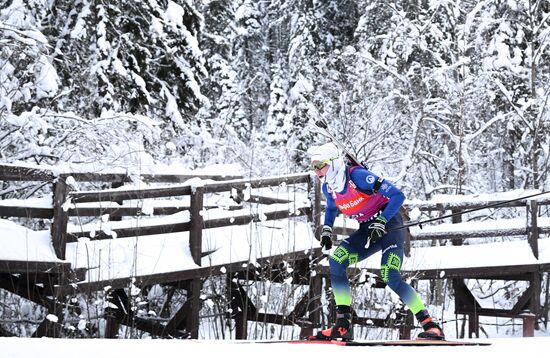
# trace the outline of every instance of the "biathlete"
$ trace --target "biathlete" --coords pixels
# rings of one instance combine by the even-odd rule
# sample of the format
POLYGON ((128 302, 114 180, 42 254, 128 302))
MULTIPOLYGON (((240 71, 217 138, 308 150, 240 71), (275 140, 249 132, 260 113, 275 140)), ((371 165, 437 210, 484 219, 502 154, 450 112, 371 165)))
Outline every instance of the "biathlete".
POLYGON ((339 339, 346 340, 353 339, 350 283, 346 271, 349 266, 365 259, 377 252, 382 250, 381 271, 381 278, 400 298, 417 318, 424 331, 418 335, 418 339, 444 339, 444 334, 440 326, 433 320, 418 293, 402 279, 400 271, 403 259, 405 232, 403 228, 403 220, 399 210, 405 199, 404 194, 390 182, 378 176, 361 166, 347 166, 337 147, 330 143, 310 149, 312 166, 317 176, 323 181, 322 188, 327 204, 320 239, 321 246, 327 250, 332 248, 332 228, 338 212, 359 221, 359 229, 341 243, 329 257, 332 288, 336 306, 337 319, 333 326, 320 331, 313 338, 327 340, 339 339))

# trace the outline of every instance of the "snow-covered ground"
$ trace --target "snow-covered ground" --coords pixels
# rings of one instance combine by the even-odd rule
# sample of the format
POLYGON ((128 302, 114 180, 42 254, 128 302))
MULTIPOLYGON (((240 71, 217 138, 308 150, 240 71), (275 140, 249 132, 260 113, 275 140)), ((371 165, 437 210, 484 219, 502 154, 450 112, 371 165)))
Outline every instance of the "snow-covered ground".
POLYGON ((236 341, 157 340, 146 339, 138 340, 74 339, 56 339, 0 338, 1 356, 7 358, 26 358, 30 357, 51 358, 77 357, 81 358, 114 357, 124 356, 129 357, 180 356, 191 357, 195 355, 202 357, 259 357, 265 355, 271 357, 298 357, 302 356, 315 357, 405 357, 409 358, 418 357, 443 357, 447 358, 456 357, 496 357, 500 358, 509 357, 517 357, 522 354, 544 356, 550 347, 550 337, 537 337, 535 338, 498 338, 480 341, 493 343, 489 346, 435 347, 430 346, 420 347, 345 347, 328 345, 298 344, 260 344, 256 343, 246 344, 236 341))

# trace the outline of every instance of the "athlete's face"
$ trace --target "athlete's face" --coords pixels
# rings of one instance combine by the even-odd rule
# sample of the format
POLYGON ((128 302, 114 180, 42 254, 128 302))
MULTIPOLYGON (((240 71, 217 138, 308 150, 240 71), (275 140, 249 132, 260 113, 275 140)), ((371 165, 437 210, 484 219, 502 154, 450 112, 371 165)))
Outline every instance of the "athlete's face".
POLYGON ((316 175, 320 178, 326 177, 325 176, 326 174, 329 169, 329 164, 325 162, 314 161, 313 163, 312 161, 312 166, 314 170, 316 175))

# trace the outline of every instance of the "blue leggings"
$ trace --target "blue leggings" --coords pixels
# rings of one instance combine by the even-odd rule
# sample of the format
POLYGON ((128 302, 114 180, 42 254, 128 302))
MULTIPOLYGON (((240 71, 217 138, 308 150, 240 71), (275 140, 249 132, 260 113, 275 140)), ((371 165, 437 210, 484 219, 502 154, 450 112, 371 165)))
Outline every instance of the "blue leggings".
POLYGON ((369 257, 382 249, 381 272, 381 278, 401 299, 409 308, 415 314, 425 309, 423 302, 416 291, 402 279, 400 271, 403 258, 403 249, 405 233, 405 229, 391 230, 403 226, 402 216, 398 213, 386 225, 387 234, 365 249, 369 223, 360 223, 360 228, 338 246, 329 258, 332 287, 336 305, 351 306, 351 294, 348 276, 346 271, 349 265, 352 265, 369 257))

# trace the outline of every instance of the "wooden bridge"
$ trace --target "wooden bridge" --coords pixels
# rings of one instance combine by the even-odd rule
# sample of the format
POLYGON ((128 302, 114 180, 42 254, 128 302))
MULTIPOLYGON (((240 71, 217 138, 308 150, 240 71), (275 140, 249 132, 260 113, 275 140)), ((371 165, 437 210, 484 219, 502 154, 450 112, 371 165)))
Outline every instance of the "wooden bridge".
MULTIPOLYGON (((319 181, 308 173, 269 178, 247 179, 217 175, 141 175, 137 183, 124 173, 57 173, 55 169, 0 165, 0 180, 4 182, 0 207, 0 241, 4 250, 0 255, 0 287, 46 308, 50 314, 38 326, 33 336, 61 336, 63 312, 80 309, 68 298, 78 293, 106 292, 110 298, 110 306, 104 313, 107 324, 105 337, 116 337, 121 325, 129 325, 158 337, 198 337, 201 319, 199 314, 204 300, 201 291, 206 279, 214 277, 224 278, 229 306, 227 317, 235 321, 235 339, 247 338, 249 321, 298 326, 304 336, 332 319, 333 309, 329 310, 329 318, 323 312, 323 296, 332 309, 327 261, 314 237, 314 228, 319 227, 323 204, 319 181), (131 308, 128 295, 133 288, 142 289, 157 284, 184 289, 187 293, 185 302, 163 322, 136 314, 131 308), (256 306, 243 284, 256 279, 302 286, 301 296, 293 308, 286 312, 268 313, 256 306), (41 196, 17 198, 13 185, 32 182, 41 196), (23 218, 29 227, 18 224, 23 218)), ((535 200, 506 203, 507 208, 524 207, 526 215, 516 218, 461 223, 460 212, 488 204, 499 204, 492 196, 487 199, 470 197, 458 202, 407 202, 409 211, 440 215, 453 211, 453 222, 427 226, 422 229, 411 227, 403 273, 414 280, 452 279, 455 292, 455 313, 469 316, 469 336, 479 336, 479 316, 523 318, 525 336, 532 336, 541 311, 540 294, 542 273, 550 271, 550 218, 539 213, 550 203, 550 196, 538 196, 535 200), (484 308, 468 289, 465 280, 472 278, 527 281, 528 287, 511 309, 484 308), (513 258, 498 252, 514 252, 513 258), (517 240, 502 240, 512 236, 517 240)), ((394 321, 388 318, 364 317, 356 312, 355 323, 398 328, 402 337, 409 337, 414 324, 410 315, 394 321)), ((364 284, 365 272, 379 274, 379 256, 375 256, 350 269, 350 274, 357 284, 364 284)), ((354 229, 354 222, 339 220, 335 232, 345 235, 354 229)), ((0 334, 11 335, 7 329, 1 329, 0 334)), ((517 193, 510 193, 511 198, 523 196, 517 193)))

